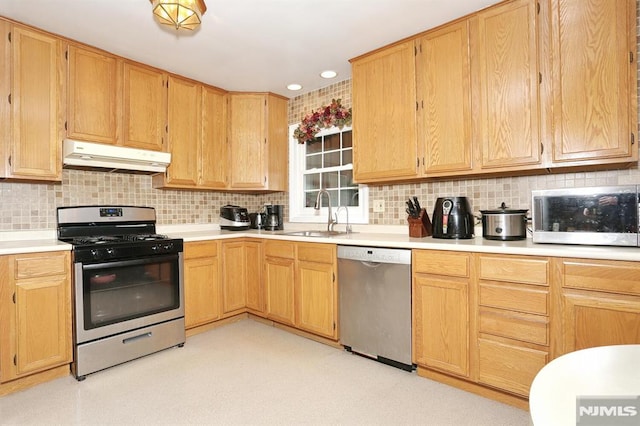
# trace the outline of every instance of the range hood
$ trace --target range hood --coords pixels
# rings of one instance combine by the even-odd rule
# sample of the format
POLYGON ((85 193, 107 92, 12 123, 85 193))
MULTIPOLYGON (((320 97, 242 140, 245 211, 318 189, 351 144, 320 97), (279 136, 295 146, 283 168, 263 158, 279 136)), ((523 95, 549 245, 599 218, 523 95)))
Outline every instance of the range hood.
POLYGON ((110 145, 86 142, 69 139, 65 139, 63 145, 63 165, 82 168, 94 168, 116 170, 127 170, 151 173, 160 173, 165 172, 167 167, 170 163, 171 157, 170 153, 139 149, 110 145))

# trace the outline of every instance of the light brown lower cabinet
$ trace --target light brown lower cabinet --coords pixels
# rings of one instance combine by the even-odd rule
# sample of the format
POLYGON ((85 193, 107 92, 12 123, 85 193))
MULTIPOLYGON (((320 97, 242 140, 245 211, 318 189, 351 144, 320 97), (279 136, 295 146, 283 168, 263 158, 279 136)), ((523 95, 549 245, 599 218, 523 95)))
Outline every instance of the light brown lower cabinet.
POLYGON ((558 275, 562 285, 556 305, 561 318, 559 328, 561 332, 555 354, 559 356, 565 353, 590 347, 623 344, 640 344, 640 265, 636 262, 577 259, 558 259, 558 275))
POLYGON ((71 300, 71 270, 70 252, 64 251, 9 255, 0 257, 0 321, 0 395, 4 394, 2 384, 68 364, 72 361, 71 300))
POLYGON ((525 408, 530 384, 537 373, 549 360, 550 328, 549 309, 550 260, 544 257, 498 255, 445 251, 413 250, 413 311, 414 361, 418 366, 418 374, 440 379, 487 396, 503 395, 500 399, 525 408), (453 379, 443 379, 443 374, 453 379))
POLYGON ((262 243, 258 240, 245 240, 245 261, 247 288, 247 294, 246 307, 250 313, 260 316, 264 316, 265 308, 265 295, 264 286, 262 278, 262 243))
POLYGON ((185 289, 185 321, 187 330, 246 312, 332 340, 338 340, 338 310, 336 244, 297 243, 292 241, 274 240, 263 241, 251 238, 239 238, 234 240, 193 242, 186 243, 184 250, 185 265, 184 269, 185 289))
POLYGON ((221 303, 220 272, 218 254, 219 243, 215 241, 206 241, 202 242, 189 242, 184 244, 184 276, 185 308, 185 327, 188 329, 218 320, 221 316, 221 303))
POLYGON ((528 396, 530 386, 536 374, 549 360, 550 325, 549 318, 549 308, 550 300, 549 289, 551 274, 550 259, 545 257, 475 254, 477 277, 478 302, 477 319, 478 328, 476 369, 478 382, 490 386, 525 397, 528 396))
POLYGON ((337 325, 338 299, 336 277, 337 273, 336 254, 336 244, 297 243, 296 279, 295 284, 296 326, 303 330, 335 340, 338 336, 337 325))
POLYGON ((413 250, 413 323, 414 360, 416 364, 464 377, 469 377, 469 349, 470 341, 469 318, 469 296, 471 255, 456 252, 413 250))
POLYGON ((334 244, 310 243, 298 243, 274 240, 264 242, 264 279, 266 291, 266 316, 274 321, 333 340, 338 340, 337 322, 338 318, 336 245, 334 244))
POLYGON ((294 295, 295 269, 295 243, 288 241, 266 241, 264 244, 264 282, 266 294, 266 306, 265 311, 266 317, 280 323, 293 326, 295 324, 294 295))
POLYGON ((246 255, 245 244, 243 240, 239 241, 235 240, 230 242, 225 241, 221 243, 222 255, 221 259, 222 269, 222 312, 225 316, 237 314, 246 309, 247 291, 247 284, 246 255))

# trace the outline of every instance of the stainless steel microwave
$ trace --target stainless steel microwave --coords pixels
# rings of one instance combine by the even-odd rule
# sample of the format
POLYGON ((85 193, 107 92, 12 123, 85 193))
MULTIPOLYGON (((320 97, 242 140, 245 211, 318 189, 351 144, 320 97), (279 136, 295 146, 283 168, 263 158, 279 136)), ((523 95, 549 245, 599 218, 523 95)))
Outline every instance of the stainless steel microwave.
POLYGON ((613 186, 544 190, 532 190, 532 226, 534 243, 581 244, 588 245, 639 246, 638 230, 639 226, 639 206, 638 197, 640 185, 625 185, 623 186, 613 186))

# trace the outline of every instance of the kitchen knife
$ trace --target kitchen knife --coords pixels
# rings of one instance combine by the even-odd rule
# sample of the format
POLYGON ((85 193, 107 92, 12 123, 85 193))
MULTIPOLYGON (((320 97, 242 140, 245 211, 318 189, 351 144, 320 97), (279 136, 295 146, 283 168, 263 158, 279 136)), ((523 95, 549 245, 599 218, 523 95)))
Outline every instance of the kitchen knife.
POLYGON ((419 202, 417 196, 413 196, 413 203, 415 207, 415 209, 418 213, 419 214, 421 210, 421 207, 419 202))
POLYGON ((407 212, 410 216, 414 218, 418 217, 419 213, 415 206, 411 200, 412 199, 408 199, 406 202, 408 209, 407 207, 407 212))

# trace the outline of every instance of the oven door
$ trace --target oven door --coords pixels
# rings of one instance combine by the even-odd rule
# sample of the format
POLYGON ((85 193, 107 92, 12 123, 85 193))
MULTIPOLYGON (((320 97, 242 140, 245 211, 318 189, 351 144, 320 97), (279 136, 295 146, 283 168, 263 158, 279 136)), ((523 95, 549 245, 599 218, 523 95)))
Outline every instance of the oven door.
POLYGON ((75 343, 82 343, 151 325, 179 318, 184 316, 183 272, 182 252, 170 255, 153 256, 129 260, 120 260, 94 264, 83 264, 78 262, 74 263, 75 283, 75 343))

